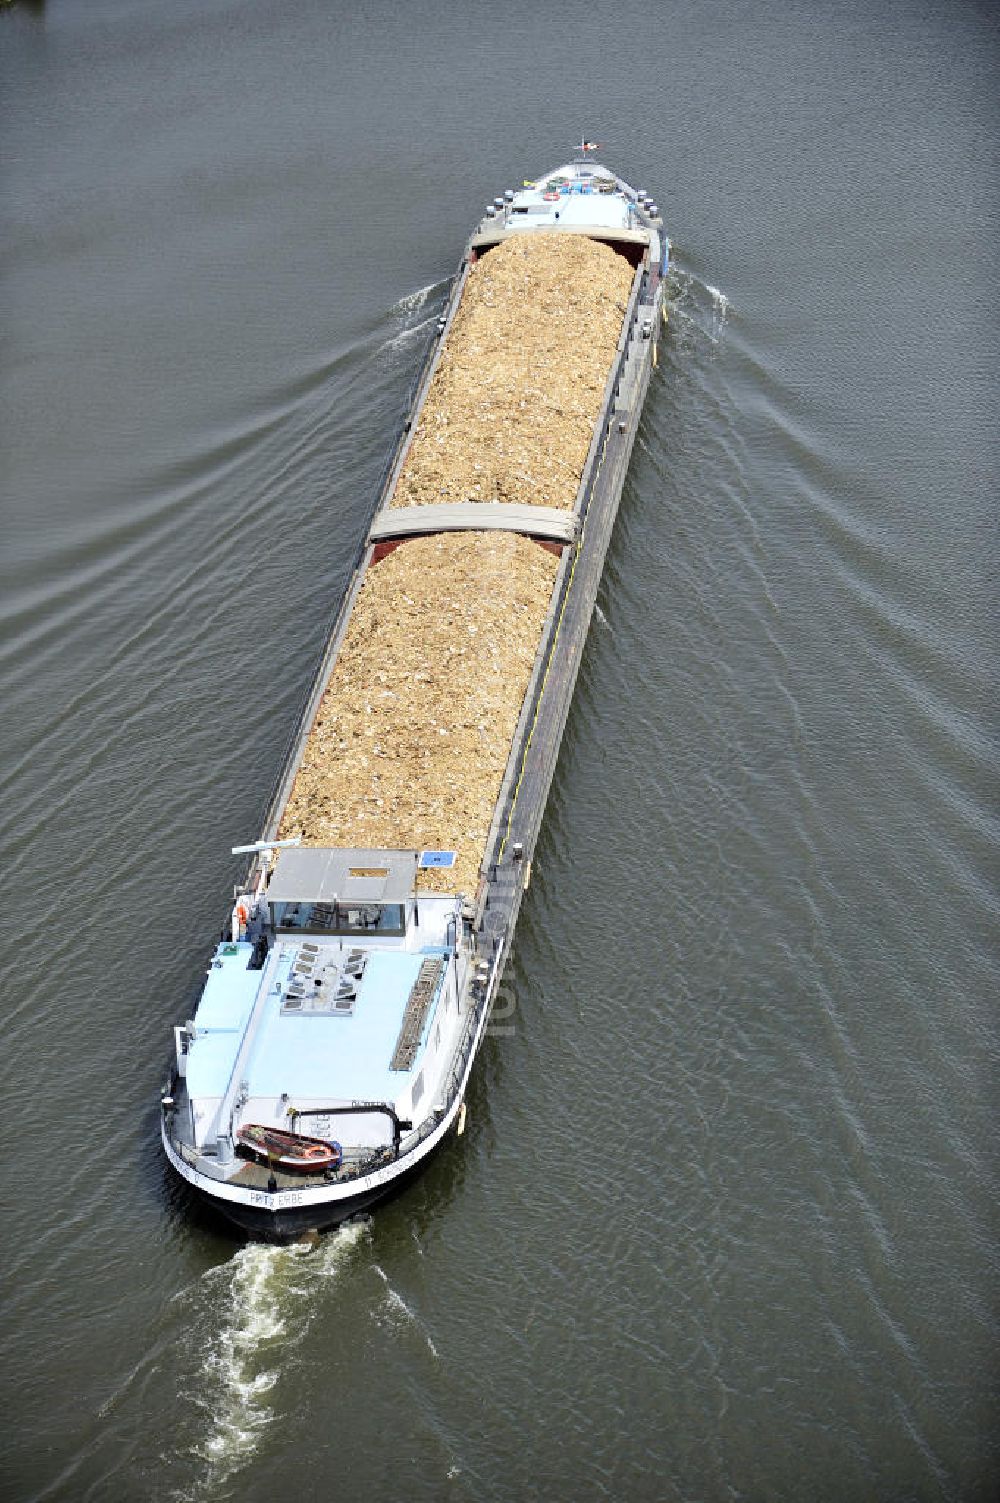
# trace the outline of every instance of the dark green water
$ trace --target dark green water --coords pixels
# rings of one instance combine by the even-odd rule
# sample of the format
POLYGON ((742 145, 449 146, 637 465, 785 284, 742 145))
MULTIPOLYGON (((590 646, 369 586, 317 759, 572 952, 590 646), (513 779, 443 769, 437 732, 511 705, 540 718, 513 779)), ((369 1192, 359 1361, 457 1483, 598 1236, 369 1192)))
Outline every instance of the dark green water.
POLYGON ((2 1059, 5 1499, 53 1503, 239 1499, 874 1500, 992 1500, 1000 1476, 997 1343, 996 692, 996 26, 987 7, 937 0, 573 4, 174 0, 53 0, 0 11, 2 674, 5 1017, 2 1059), (650 393, 496 1029, 477 1066, 465 1138, 450 1142, 414 1189, 363 1225, 310 1249, 242 1248, 195 1213, 160 1161, 155 1110, 174 1022, 185 1018, 233 877, 230 845, 254 837, 448 277, 485 201, 570 154, 582 131, 606 143, 602 157, 660 200, 677 253, 670 332, 650 393))

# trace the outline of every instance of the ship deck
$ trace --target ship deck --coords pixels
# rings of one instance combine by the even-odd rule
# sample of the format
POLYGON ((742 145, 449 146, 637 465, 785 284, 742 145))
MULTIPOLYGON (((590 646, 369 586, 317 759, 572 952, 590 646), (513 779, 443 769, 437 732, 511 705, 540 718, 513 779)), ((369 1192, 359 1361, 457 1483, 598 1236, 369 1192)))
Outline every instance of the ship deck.
MULTIPOLYGON (((280 1097, 283 1092, 301 1098, 327 1098, 330 1102, 354 1099, 394 1102, 409 1085, 410 1071, 391 1068, 393 1055, 410 991, 416 981, 424 954, 393 951, 372 951, 360 982, 355 1009, 351 1016, 285 1016, 281 1010, 281 996, 275 995, 263 1020, 248 1077, 251 1097, 280 1097)), ((283 981, 291 967, 291 953, 279 966, 278 979, 283 981)), ((433 1024, 434 1007, 430 1008, 424 1023, 424 1036, 433 1024)), ((445 953, 436 948, 430 952, 437 955, 445 953)))
POLYGON ((356 1176, 359 1165, 364 1164, 366 1172, 391 1158, 391 1150, 370 1151, 372 1150, 345 1150, 344 1159, 338 1170, 327 1170, 317 1174, 284 1171, 261 1162, 244 1160, 238 1170, 227 1179, 227 1184, 249 1190, 302 1190, 324 1184, 335 1184, 340 1181, 348 1182, 356 1176))
MULTIPOLYGON (((435 1024, 446 980, 446 965, 440 965, 431 999, 410 1026, 410 1051, 401 1058, 399 1049, 410 997, 424 961, 446 957, 447 947, 432 943, 409 949, 368 948, 353 1010, 348 1016, 324 1012, 288 1015, 285 992, 300 945, 287 937, 280 940, 274 966, 267 974, 246 968, 251 946, 228 944, 211 968, 187 1062, 186 1091, 195 1107, 222 1099, 227 1092, 260 985, 269 990, 256 1022, 252 1049, 244 1064, 247 1097, 258 1101, 279 1102, 283 1097, 334 1103, 355 1101, 398 1102, 411 1088, 423 1062, 425 1045, 435 1024)), ((352 943, 325 942, 322 952, 334 954, 354 948, 352 943)))

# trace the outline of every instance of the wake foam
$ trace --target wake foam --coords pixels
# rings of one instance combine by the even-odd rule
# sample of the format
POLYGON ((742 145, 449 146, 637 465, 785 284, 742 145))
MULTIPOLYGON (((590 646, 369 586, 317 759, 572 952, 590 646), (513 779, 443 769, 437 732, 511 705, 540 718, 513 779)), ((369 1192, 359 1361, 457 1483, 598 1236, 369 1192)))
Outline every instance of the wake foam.
POLYGON ((714 347, 721 343, 732 307, 731 299, 720 289, 701 280, 692 273, 672 264, 669 274, 667 290, 668 309, 671 322, 676 320, 690 332, 706 338, 714 347))
POLYGON ((712 306, 714 322, 714 329, 713 333, 714 341, 717 343, 726 324, 731 305, 730 300, 725 293, 711 284, 705 283, 705 289, 712 299, 712 306))
POLYGON ((423 308, 432 295, 443 287, 443 283, 438 281, 419 289, 400 298, 392 307, 392 313, 398 316, 411 315, 423 308))
POLYGON ((196 1497, 212 1498, 228 1477, 251 1459, 276 1415, 275 1392, 309 1325, 322 1281, 339 1278, 358 1244, 369 1235, 369 1222, 359 1220, 313 1244, 282 1246, 250 1244, 238 1251, 230 1261, 205 1275, 194 1294, 194 1329, 207 1332, 192 1399, 205 1417, 205 1433, 193 1449, 205 1468, 196 1497))
POLYGON ((443 294, 449 282, 439 280, 403 296, 390 309, 389 318, 396 328, 379 343, 377 354, 380 359, 391 361, 403 352, 413 340, 428 337, 428 332, 438 319, 443 294))
POLYGON ((433 1358, 439 1361, 439 1353, 425 1324, 412 1308, 393 1286, 384 1270, 377 1263, 372 1265, 374 1271, 382 1280, 385 1286, 385 1295, 382 1307, 382 1318, 390 1327, 394 1324, 412 1327, 422 1338, 433 1358))
POLYGON ((404 348, 414 339, 427 331, 436 320, 436 316, 433 314, 423 319, 409 324, 383 342, 379 350, 380 356, 390 355, 404 348))

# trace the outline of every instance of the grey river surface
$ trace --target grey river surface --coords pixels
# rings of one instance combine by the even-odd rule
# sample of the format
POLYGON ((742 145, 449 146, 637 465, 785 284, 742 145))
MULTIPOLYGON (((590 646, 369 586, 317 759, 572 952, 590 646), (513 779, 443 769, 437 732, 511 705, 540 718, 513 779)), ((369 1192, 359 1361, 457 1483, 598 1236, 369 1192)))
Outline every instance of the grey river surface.
POLYGON ((998 1496, 996 1013, 996 431, 996 23, 989 7, 944 0, 619 0, 619 4, 307 0, 24 0, 0 11, 2 572, 3 1124, 3 1497, 18 1503, 267 1500, 976 1500, 998 1496), (155 1112, 175 1024, 187 1017, 236 872, 229 846, 254 836, 348 572, 429 333, 469 229, 491 196, 569 156, 582 131, 605 143, 601 158, 659 197, 676 250, 669 330, 649 396, 502 1000, 469 1095, 468 1128, 395 1203, 313 1248, 243 1246, 198 1211, 161 1162, 155 1112))

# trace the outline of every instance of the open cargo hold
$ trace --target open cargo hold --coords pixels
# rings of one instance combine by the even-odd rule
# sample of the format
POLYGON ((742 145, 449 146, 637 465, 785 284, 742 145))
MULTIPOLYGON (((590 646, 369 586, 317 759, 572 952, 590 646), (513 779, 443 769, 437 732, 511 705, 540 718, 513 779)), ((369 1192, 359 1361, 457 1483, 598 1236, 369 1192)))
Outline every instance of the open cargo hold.
MULTIPOLYGON (((490 826, 559 566, 551 552, 515 532, 475 532, 432 535, 399 543, 366 573, 282 815, 278 834, 320 846, 452 849, 457 853, 453 868, 420 872, 420 889, 475 894, 490 826)), ((390 505, 472 501, 571 507, 576 498, 633 282, 633 267, 610 247, 576 235, 541 233, 505 241, 473 264, 390 505)))
POLYGON ((522 503, 572 509, 620 334, 633 277, 633 267, 611 247, 579 235, 541 231, 508 239, 474 262, 391 504, 396 507, 466 501, 522 503))
POLYGON ((552 591, 559 560, 534 541, 509 532, 441 534, 403 542, 366 573, 282 819, 280 837, 301 835, 305 844, 362 848, 447 848, 458 852, 453 868, 420 872, 421 888, 475 893, 481 860, 552 591))

